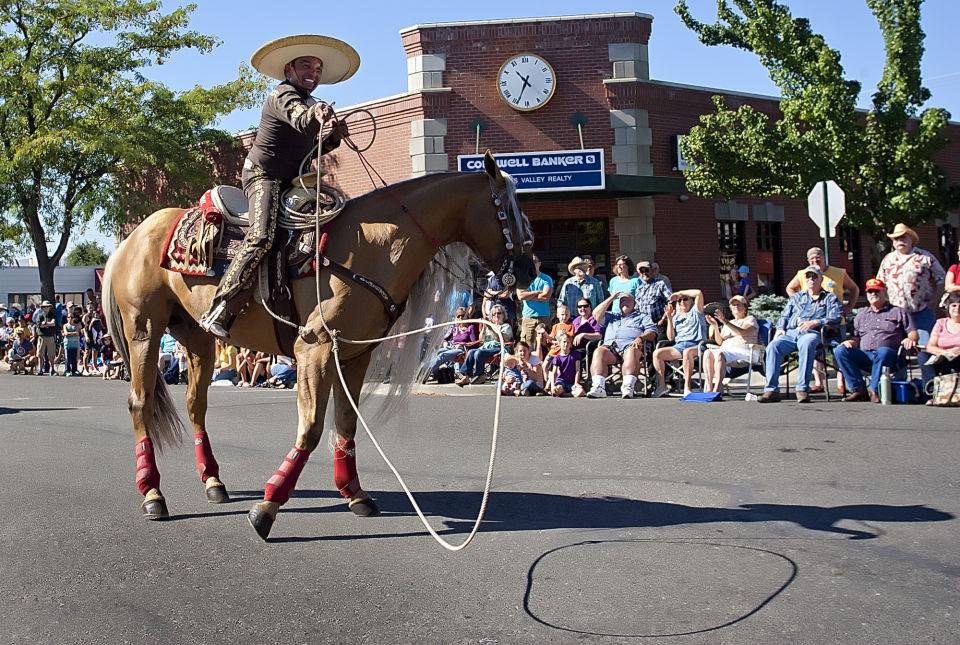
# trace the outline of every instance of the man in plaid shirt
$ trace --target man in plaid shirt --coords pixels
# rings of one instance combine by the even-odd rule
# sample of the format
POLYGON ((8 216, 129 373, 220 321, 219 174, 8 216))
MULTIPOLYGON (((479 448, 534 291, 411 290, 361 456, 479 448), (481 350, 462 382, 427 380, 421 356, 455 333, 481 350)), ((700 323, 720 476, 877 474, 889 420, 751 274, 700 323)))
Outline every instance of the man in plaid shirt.
POLYGON ((638 261, 637 266, 637 271, 641 279, 634 294, 637 310, 648 314, 653 322, 657 325, 658 335, 658 341, 666 338, 665 332, 666 322, 664 315, 665 308, 673 292, 668 283, 659 278, 654 278, 650 261, 638 261))
POLYGON ((785 357, 795 351, 799 353, 799 372, 796 394, 798 403, 809 403, 809 384, 812 374, 815 352, 821 341, 820 331, 824 326, 838 323, 841 319, 841 305, 835 294, 822 289, 822 270, 814 264, 805 269, 806 289, 791 296, 778 322, 774 338, 768 345, 766 351, 766 373, 767 381, 760 403, 780 402, 779 381, 780 367, 785 357))

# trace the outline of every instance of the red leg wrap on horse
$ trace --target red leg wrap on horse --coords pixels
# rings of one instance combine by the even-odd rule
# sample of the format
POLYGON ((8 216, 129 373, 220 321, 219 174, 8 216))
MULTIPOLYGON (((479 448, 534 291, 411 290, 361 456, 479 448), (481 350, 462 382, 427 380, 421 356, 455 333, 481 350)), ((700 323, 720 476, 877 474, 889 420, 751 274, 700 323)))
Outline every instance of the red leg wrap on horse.
POLYGON ((205 431, 195 432, 194 440, 197 470, 202 482, 206 482, 209 477, 215 477, 219 478, 219 466, 212 452, 207 433, 205 431))
POLYGON ((336 441, 334 459, 334 472, 335 484, 343 497, 350 498, 361 489, 356 467, 355 444, 353 440, 342 443, 336 441))
POLYGON ((136 482, 139 490, 144 496, 153 488, 159 488, 160 479, 160 475, 156 465, 154 452, 151 441, 148 437, 143 440, 136 443, 136 459, 137 463, 136 482))
POLYGON ((267 483, 264 497, 265 501, 274 502, 282 505, 287 502, 308 459, 310 453, 295 447, 289 453, 280 467, 267 483))

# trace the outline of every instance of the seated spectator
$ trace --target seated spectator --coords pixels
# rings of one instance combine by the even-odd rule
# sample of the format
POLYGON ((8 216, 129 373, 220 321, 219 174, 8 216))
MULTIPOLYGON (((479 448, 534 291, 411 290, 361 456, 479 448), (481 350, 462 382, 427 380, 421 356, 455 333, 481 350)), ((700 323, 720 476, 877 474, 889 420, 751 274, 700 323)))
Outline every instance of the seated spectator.
POLYGON ((37 358, 35 348, 33 344, 26 336, 23 330, 19 327, 15 329, 12 343, 7 355, 7 361, 11 370, 15 374, 32 372, 37 365, 37 358))
POLYGON ((547 362, 554 344, 554 340, 550 336, 549 332, 544 323, 538 323, 534 329, 535 335, 535 345, 533 354, 539 358, 546 368, 548 367, 547 362))
POLYGON ((834 293, 822 289, 823 273, 817 265, 810 265, 805 272, 806 289, 791 296, 777 323, 777 329, 766 350, 766 374, 767 380, 760 403, 780 402, 779 380, 781 365, 785 357, 795 351, 799 353, 798 377, 796 396, 798 403, 810 403, 809 392, 815 353, 821 342, 821 329, 825 326, 839 323, 841 319, 840 301, 834 293))
POLYGON ((163 373, 163 377, 166 383, 172 385, 178 384, 182 382, 187 384, 188 378, 187 351, 179 342, 176 342, 173 350, 172 357, 167 368, 163 373))
MULTIPOLYGON (((500 353, 501 349, 501 344, 498 336, 491 328, 485 325, 481 340, 481 345, 467 352, 461 375, 455 383, 462 387, 468 384, 483 384, 486 379, 485 372, 487 360, 500 353)), ((511 342, 513 337, 511 327, 506 321, 506 311, 501 305, 494 305, 491 311, 491 321, 499 330, 505 342, 511 342)))
POLYGON ((582 298, 589 300, 593 306, 597 306, 603 299, 603 287, 598 279, 592 277, 587 274, 587 261, 577 255, 568 265, 568 270, 571 275, 562 285, 558 294, 557 303, 566 305, 569 310, 573 310, 577 301, 582 298))
POLYGON ((881 373, 885 369, 895 372, 901 365, 898 354, 900 347, 911 350, 917 346, 918 334, 911 312, 889 303, 884 283, 880 279, 873 278, 866 281, 865 289, 869 306, 858 314, 854 320, 852 336, 834 349, 834 355, 850 392, 843 398, 844 402, 870 401, 880 403, 878 391, 881 373), (871 373, 869 391, 863 379, 863 372, 871 373))
POLYGON ((931 355, 931 359, 937 374, 942 374, 960 371, 960 292, 953 292, 948 296, 946 301, 947 317, 941 318, 936 321, 926 348, 926 353, 931 355))
MULTIPOLYGON (((558 322, 554 324, 549 334, 551 340, 556 342, 562 335, 568 335, 572 336, 574 331, 574 326, 570 321, 570 312, 566 305, 558 304, 557 309, 557 314, 558 322)), ((554 342, 549 352, 549 356, 555 356, 559 351, 558 345, 554 342)))
POLYGON ((703 312, 703 293, 698 289, 675 291, 671 296, 665 311, 667 323, 667 339, 675 343, 671 346, 657 348, 653 354, 653 364, 657 377, 658 385, 652 395, 655 398, 664 396, 668 390, 666 386, 666 363, 673 360, 681 359, 684 378, 684 396, 690 394, 692 374, 699 353, 698 344, 707 338, 707 322, 703 312))
POLYGON ((102 341, 99 352, 100 367, 104 380, 118 380, 123 378, 123 373, 124 367, 122 358, 115 349, 112 342, 112 337, 105 333, 102 337, 102 341))
MULTIPOLYGON (((629 256, 625 255, 620 255, 615 259, 614 266, 614 271, 615 275, 609 279, 607 289, 608 293, 614 293, 619 291, 634 294, 640 282, 640 278, 635 271, 635 265, 629 256)), ((612 305, 613 311, 619 311, 619 303, 616 299, 612 305)))
MULTIPOLYGON (((434 380, 438 380, 438 370, 444 364, 466 355, 467 351, 480 345, 479 334, 476 324, 464 322, 467 311, 463 306, 456 310, 455 317, 456 322, 449 329, 445 335, 431 365, 430 371, 434 380)), ((459 371, 460 366, 457 362, 454 367, 459 371)))
POLYGON ((728 301, 734 319, 727 319, 722 308, 718 308, 713 316, 708 315, 704 316, 710 326, 710 336, 720 346, 705 350, 702 360, 705 377, 704 392, 720 392, 723 379, 726 375, 728 365, 746 364, 754 362, 755 357, 748 345, 754 345, 758 342, 759 326, 754 316, 747 314, 748 306, 746 298, 737 294, 728 301))
POLYGON ((234 385, 238 379, 237 363, 238 359, 238 349, 234 346, 229 344, 218 338, 216 345, 217 348, 212 382, 217 383, 234 385))
POLYGON ((269 387, 288 388, 295 388, 297 380, 297 369, 295 361, 290 357, 278 354, 276 362, 270 369, 271 376, 266 383, 269 387))
POLYGON ((637 265, 637 270, 640 280, 634 294, 638 310, 647 314, 657 327, 657 340, 666 340, 666 326, 665 309, 673 292, 672 288, 663 280, 654 278, 650 261, 639 261, 637 265))
POLYGON ((521 379, 519 391, 519 396, 532 396, 544 394, 544 375, 541 362, 536 356, 532 355, 529 345, 523 341, 518 341, 515 346, 515 356, 517 360, 516 368, 520 375, 521 379))
POLYGON ((547 381, 546 392, 556 397, 583 396, 584 392, 580 382, 580 355, 572 351, 572 338, 568 335, 564 334, 557 339, 558 352, 551 361, 550 374, 547 381))
POLYGON ((620 364, 623 381, 621 388, 621 398, 633 398, 634 389, 645 352, 644 342, 653 342, 656 338, 656 327, 647 313, 636 309, 636 302, 632 294, 616 292, 603 301, 593 310, 593 316, 598 323, 605 326, 604 339, 593 355, 590 368, 592 384, 587 396, 591 398, 606 398, 605 382, 610 366, 620 364), (620 313, 608 314, 607 310, 615 298, 619 298, 620 306, 620 313))
POLYGON ((16 322, 13 317, 7 317, 0 329, 0 350, 5 354, 12 345, 15 336, 16 322))
POLYGON ((267 372, 271 358, 268 354, 244 348, 239 351, 237 359, 237 371, 239 378, 239 385, 242 387, 255 387, 267 378, 267 372))
POLYGON ((587 356, 586 353, 587 344, 593 341, 598 341, 602 340, 603 336, 604 327, 597 322, 593 314, 593 308, 589 301, 585 299, 580 299, 577 303, 577 309, 578 315, 573 322, 573 346, 580 354, 581 360, 585 359, 589 361, 592 356, 587 356))

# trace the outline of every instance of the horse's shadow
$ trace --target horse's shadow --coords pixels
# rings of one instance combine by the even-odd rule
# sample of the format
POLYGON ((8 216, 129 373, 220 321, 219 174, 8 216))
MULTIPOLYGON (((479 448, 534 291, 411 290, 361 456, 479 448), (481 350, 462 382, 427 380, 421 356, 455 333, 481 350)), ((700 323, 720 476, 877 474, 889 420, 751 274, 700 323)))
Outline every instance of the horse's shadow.
MULTIPOLYGON (((690 524, 725 523, 788 522, 808 529, 847 536, 851 539, 873 539, 883 534, 884 530, 864 523, 947 521, 956 518, 953 514, 923 505, 856 504, 831 507, 783 504, 747 504, 732 508, 701 507, 667 502, 656 502, 617 497, 575 497, 552 494, 516 492, 491 492, 482 528, 483 532, 510 531, 535 531, 557 529, 606 529, 660 527, 690 524), (845 520, 860 523, 859 529, 837 526, 845 520)), ((480 492, 424 491, 415 494, 418 503, 428 517, 441 518, 445 528, 437 533, 448 534, 469 533, 481 501, 480 492)), ((373 494, 383 514, 390 516, 409 516, 414 514, 404 493, 391 491, 373 494)), ((288 505, 281 513, 325 513, 345 511, 346 503, 307 507, 288 505)), ((298 490, 293 493, 293 499, 316 499, 343 500, 334 491, 298 490)), ((320 538, 291 538, 294 542, 315 539, 351 539, 358 536, 331 536, 320 538)), ((375 537, 400 537, 408 535, 423 535, 422 531, 413 534, 380 534, 375 537)), ((248 497, 259 496, 255 491, 237 491, 237 495, 248 497)))

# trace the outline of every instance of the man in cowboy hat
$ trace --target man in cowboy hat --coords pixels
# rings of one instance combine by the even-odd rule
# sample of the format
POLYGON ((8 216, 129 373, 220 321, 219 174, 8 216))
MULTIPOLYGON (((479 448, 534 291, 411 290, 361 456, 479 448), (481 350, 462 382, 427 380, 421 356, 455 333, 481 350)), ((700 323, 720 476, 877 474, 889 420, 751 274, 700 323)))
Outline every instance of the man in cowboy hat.
POLYGON ((242 246, 225 273, 209 310, 200 318, 201 327, 221 337, 228 338, 230 325, 246 303, 256 275, 256 268, 273 243, 280 194, 299 173, 302 160, 311 152, 323 123, 334 120, 331 132, 323 141, 321 153, 325 154, 339 146, 347 128, 335 120, 331 105, 314 99, 311 94, 319 85, 338 83, 355 74, 360 62, 357 52, 346 43, 330 37, 315 35, 295 35, 268 42, 251 56, 251 65, 263 74, 282 81, 269 95, 263 108, 260 125, 253 145, 245 161, 241 176, 244 193, 248 200, 250 225, 242 246))
MULTIPOLYGON (((898 223, 892 232, 886 235, 892 240, 893 250, 883 258, 876 277, 885 284, 890 303, 906 309, 913 314, 919 337, 918 344, 925 346, 936 321, 935 309, 942 292, 946 274, 941 264, 932 254, 917 247, 920 235, 903 223, 898 223)), ((925 384, 935 375, 935 369, 923 364, 928 356, 923 352, 920 358, 923 380, 925 384)))
POLYGON ((572 275, 562 285, 558 295, 557 304, 564 304, 568 307, 568 311, 576 311, 576 304, 579 299, 584 298, 590 301, 594 308, 603 301, 603 287, 599 280, 587 274, 588 262, 580 256, 575 256, 568 265, 568 272, 572 275))

